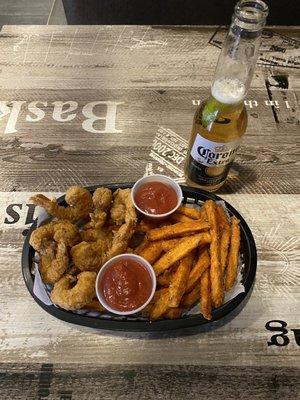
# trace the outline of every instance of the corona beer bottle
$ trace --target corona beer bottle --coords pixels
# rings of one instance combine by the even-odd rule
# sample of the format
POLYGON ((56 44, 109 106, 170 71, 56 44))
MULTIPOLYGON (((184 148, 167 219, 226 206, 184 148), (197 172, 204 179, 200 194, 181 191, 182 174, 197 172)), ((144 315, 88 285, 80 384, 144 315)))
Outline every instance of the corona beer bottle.
POLYGON ((265 24, 268 13, 268 6, 262 0, 241 0, 235 7, 231 25, 220 54, 211 89, 210 97, 199 106, 195 113, 185 168, 185 175, 188 184, 210 191, 215 191, 221 187, 226 180, 229 170, 247 126, 247 114, 244 103, 244 99, 251 82, 260 46, 262 30, 265 24))

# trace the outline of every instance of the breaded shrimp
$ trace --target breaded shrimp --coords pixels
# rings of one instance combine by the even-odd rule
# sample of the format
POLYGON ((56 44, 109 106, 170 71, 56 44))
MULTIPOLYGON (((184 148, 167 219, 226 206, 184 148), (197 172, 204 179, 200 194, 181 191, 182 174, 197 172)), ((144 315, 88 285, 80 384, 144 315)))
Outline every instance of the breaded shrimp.
POLYGON ((105 240, 101 239, 94 242, 89 243, 84 241, 78 244, 71 249, 71 253, 72 259, 76 267, 78 267, 82 271, 94 271, 98 272, 103 263, 104 255, 108 249, 109 243, 105 240))
POLYGON ((50 246, 46 248, 41 256, 39 263, 39 270, 41 274, 42 279, 45 284, 53 284, 59 280, 63 275, 67 269, 69 265, 69 259, 67 247, 65 243, 61 242, 60 241, 57 245, 54 241, 50 246))
POLYGON ((67 274, 62 277, 58 282, 56 282, 50 296, 53 303, 67 310, 76 310, 82 308, 87 304, 92 301, 96 294, 95 291, 95 283, 97 274, 95 272, 85 271, 80 273, 77 277, 67 274))
POLYGON ((110 245, 112 238, 112 232, 106 229, 102 229, 104 228, 100 229, 89 229, 83 230, 80 232, 82 240, 82 241, 89 242, 94 242, 98 240, 106 240, 110 245))
POLYGON ((131 189, 117 189, 113 194, 114 199, 112 207, 110 212, 113 222, 117 225, 122 225, 125 221, 126 223, 130 222, 135 225, 137 221, 137 217, 135 209, 131 199, 131 189))
POLYGON ((133 234, 134 230, 134 223, 129 221, 121 226, 117 232, 115 234, 113 238, 111 246, 104 256, 104 260, 105 262, 109 259, 126 251, 128 244, 133 234))
POLYGON ((94 212, 89 214, 91 221, 86 224, 83 228, 84 230, 91 229, 101 229, 106 221, 107 215, 108 210, 112 202, 112 193, 110 189, 102 187, 95 189, 92 200, 93 200, 94 212))
POLYGON ((107 234, 104 238, 99 239, 94 242, 82 242, 78 244, 71 249, 71 256, 76 267, 83 271, 98 271, 105 262, 109 259, 126 251, 129 241, 131 238, 134 231, 133 222, 129 222, 122 225, 114 235, 111 243, 111 235, 107 234))
POLYGON ((38 194, 32 197, 31 200, 33 203, 44 208, 49 214, 59 219, 65 219, 74 222, 88 216, 93 210, 92 196, 90 192, 84 188, 76 186, 71 186, 66 193, 65 200, 69 206, 65 207, 58 204, 55 199, 51 200, 42 194, 38 194))
POLYGON ((65 243, 67 247, 72 247, 80 241, 80 236, 78 228, 69 221, 53 221, 49 223, 41 226, 33 231, 30 238, 30 244, 36 251, 43 252, 53 241, 57 242, 61 242, 65 243))

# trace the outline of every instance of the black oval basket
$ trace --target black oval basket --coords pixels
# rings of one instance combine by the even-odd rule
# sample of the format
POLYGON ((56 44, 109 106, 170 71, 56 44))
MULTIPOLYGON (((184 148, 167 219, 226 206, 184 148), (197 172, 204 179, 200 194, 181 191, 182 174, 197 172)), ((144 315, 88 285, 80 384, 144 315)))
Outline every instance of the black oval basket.
MULTIPOLYGON (((242 282, 245 288, 245 292, 239 294, 234 298, 213 311, 212 316, 212 320, 208 321, 201 314, 195 315, 187 315, 175 320, 163 319, 152 322, 138 318, 131 317, 116 317, 111 314, 109 317, 100 315, 95 316, 80 314, 62 309, 53 305, 46 305, 33 294, 34 276, 31 271, 33 270, 34 257, 35 251, 29 244, 29 239, 31 234, 36 227, 36 222, 33 223, 24 241, 22 257, 22 272, 28 290, 36 302, 46 311, 57 318, 67 322, 92 328, 107 330, 137 332, 165 331, 200 326, 206 329, 218 325, 217 322, 225 322, 240 311, 245 303, 251 292, 255 277, 257 262, 257 256, 255 242, 249 227, 239 213, 228 203, 221 198, 213 194, 194 188, 182 186, 183 196, 183 203, 200 204, 209 199, 216 201, 224 201, 230 216, 234 215, 240 220, 241 236, 241 245, 240 252, 243 260, 242 277, 242 282)), ((123 184, 112 184, 104 185, 113 191, 119 188, 125 188, 132 187, 133 183, 127 183, 123 184)), ((66 205, 64 195, 58 199, 59 204, 66 205)), ((86 187, 92 194, 98 186, 86 187)))

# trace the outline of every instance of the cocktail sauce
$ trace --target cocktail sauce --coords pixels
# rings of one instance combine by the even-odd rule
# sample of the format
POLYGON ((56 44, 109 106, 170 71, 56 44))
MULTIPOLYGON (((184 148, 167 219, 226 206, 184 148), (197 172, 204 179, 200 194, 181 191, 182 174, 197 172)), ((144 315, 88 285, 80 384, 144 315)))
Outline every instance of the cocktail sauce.
POLYGON ((150 182, 141 186, 137 191, 134 197, 136 203, 138 207, 146 213, 155 215, 162 214, 169 212, 176 207, 178 199, 175 190, 170 186, 160 182, 150 182))
POLYGON ((122 311, 122 312, 134 310, 142 306, 150 297, 152 290, 152 282, 150 274, 146 268, 141 264, 131 259, 123 259, 111 265, 105 272, 99 284, 99 288, 105 300, 110 307, 118 311, 122 311))

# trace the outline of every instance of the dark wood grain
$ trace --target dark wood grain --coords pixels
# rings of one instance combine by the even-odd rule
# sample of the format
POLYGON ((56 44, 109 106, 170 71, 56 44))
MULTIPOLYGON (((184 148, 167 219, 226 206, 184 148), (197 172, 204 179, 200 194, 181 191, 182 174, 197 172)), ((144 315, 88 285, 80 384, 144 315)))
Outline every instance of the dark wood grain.
POLYGON ((194 366, 190 365, 119 365, 115 366, 83 365, 46 364, 42 365, 23 364, 2 364, 0 368, 1 372, 0 389, 1 399, 35 399, 39 398, 68 399, 93 399, 98 398, 112 400, 119 398, 131 400, 139 399, 144 400, 152 399, 165 400, 203 399, 212 400, 217 398, 226 400, 245 399, 297 399, 300 391, 300 369, 272 367, 234 367, 222 366, 215 368, 203 365, 194 366))

